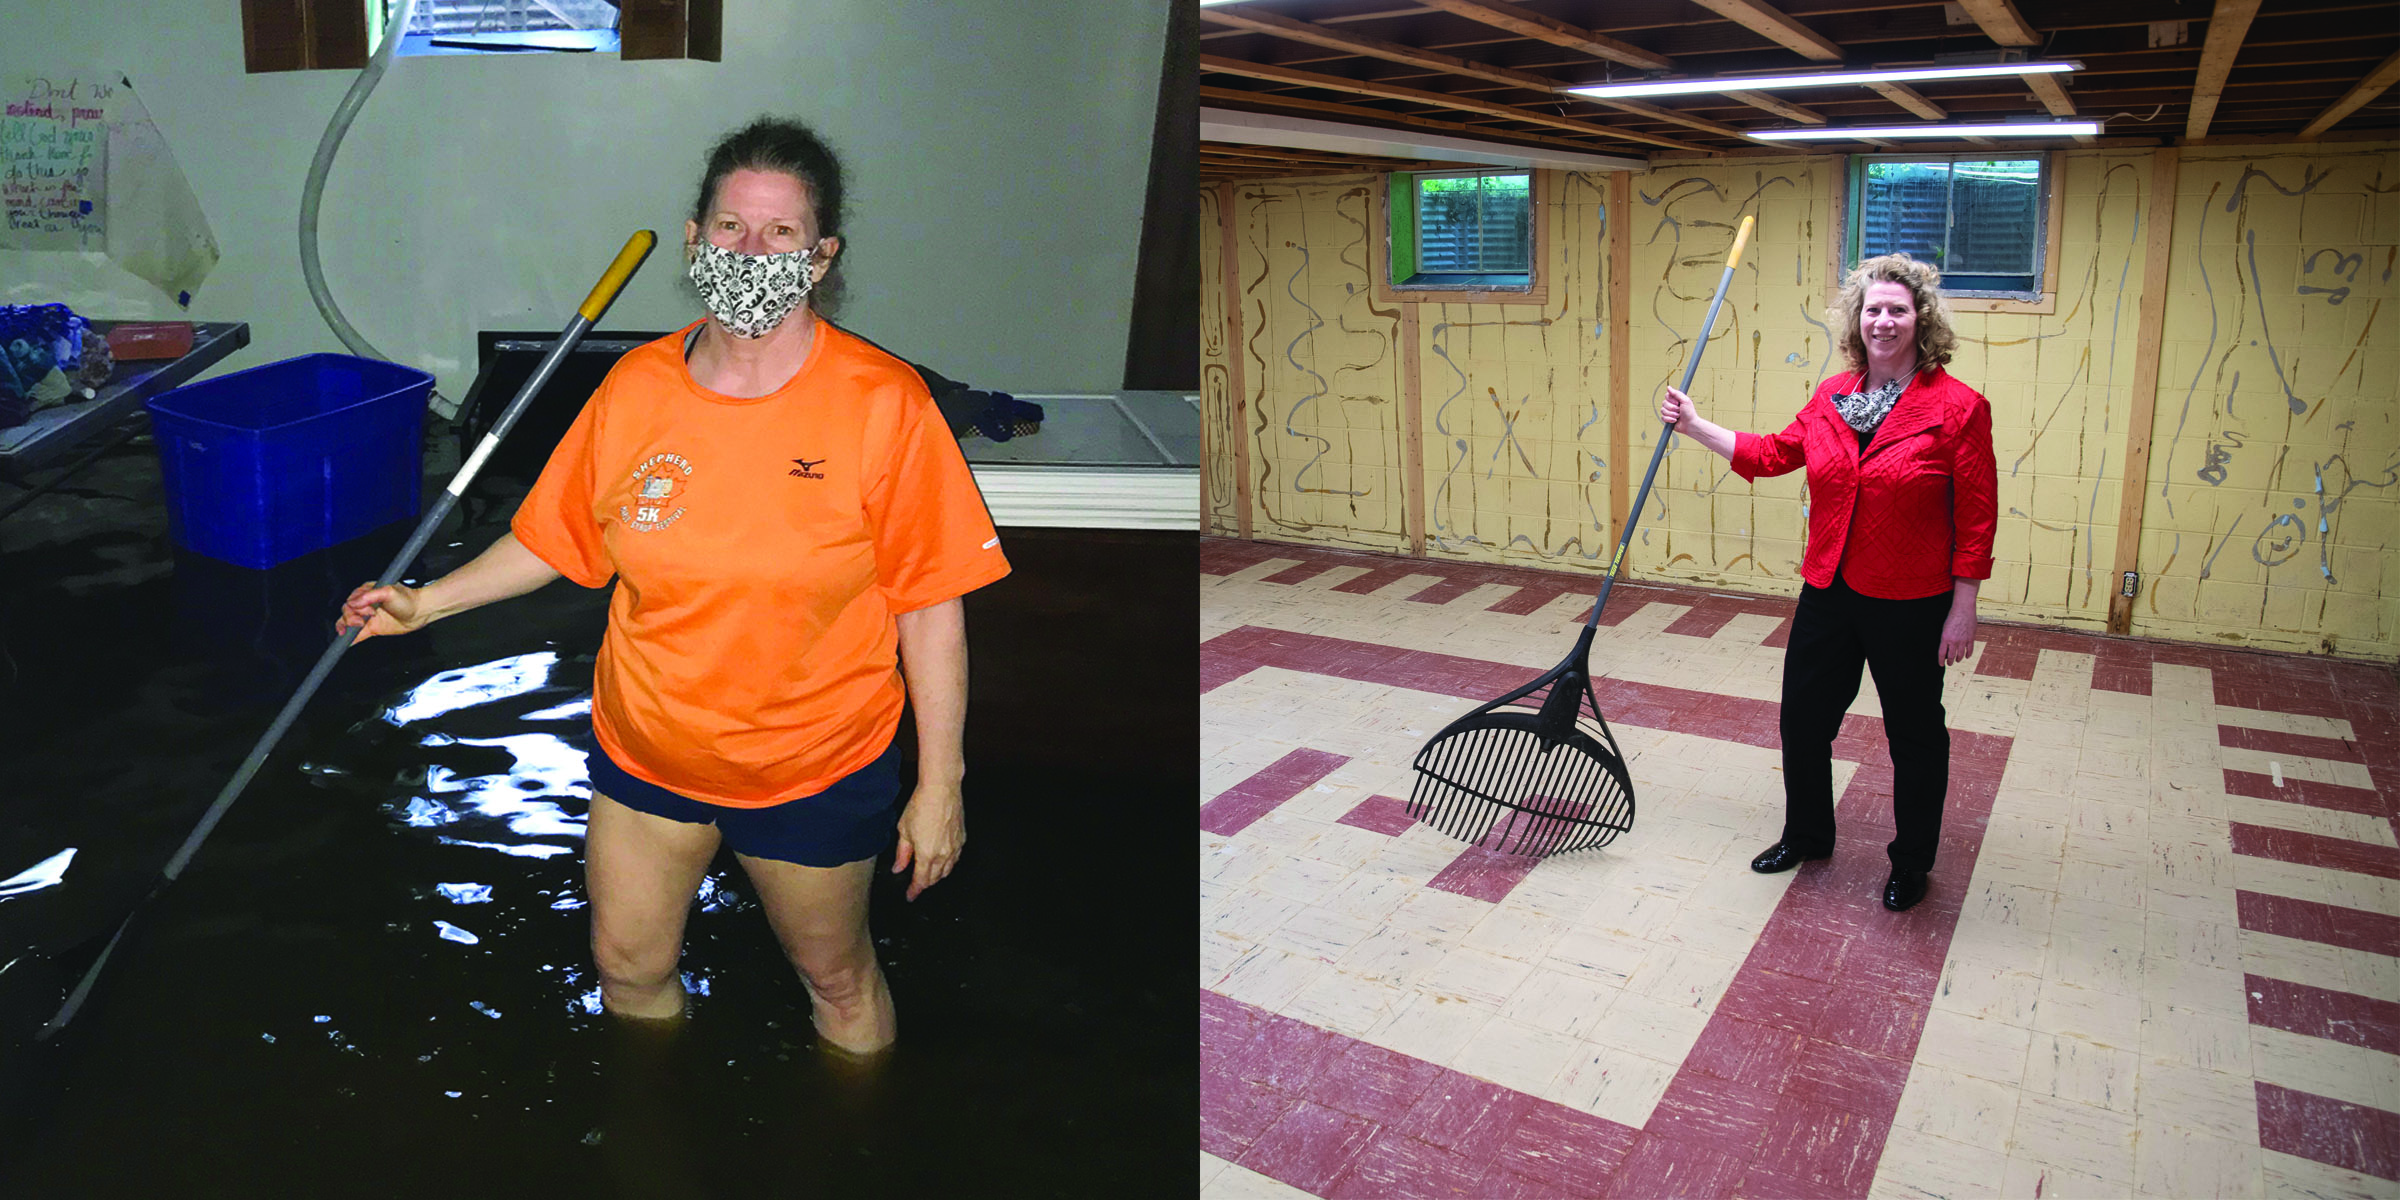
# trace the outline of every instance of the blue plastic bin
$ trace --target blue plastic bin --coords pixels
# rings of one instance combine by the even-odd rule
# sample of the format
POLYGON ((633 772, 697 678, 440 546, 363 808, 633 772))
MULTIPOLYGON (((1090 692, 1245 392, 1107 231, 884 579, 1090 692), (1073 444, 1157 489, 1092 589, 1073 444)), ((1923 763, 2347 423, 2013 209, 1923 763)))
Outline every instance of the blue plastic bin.
POLYGON ((423 417, 433 380, 428 373, 381 361, 331 353, 294 358, 176 388, 147 402, 162 467, 172 538, 189 551, 247 567, 267 568, 420 513, 423 417))

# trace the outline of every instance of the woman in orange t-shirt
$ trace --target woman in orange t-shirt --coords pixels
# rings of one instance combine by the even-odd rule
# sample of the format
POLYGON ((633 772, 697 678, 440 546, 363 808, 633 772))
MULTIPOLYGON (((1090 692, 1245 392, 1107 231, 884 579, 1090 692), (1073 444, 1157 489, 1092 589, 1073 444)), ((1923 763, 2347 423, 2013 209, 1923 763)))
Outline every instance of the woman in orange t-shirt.
POLYGON ((689 269, 710 315, 622 358, 577 418, 501 539, 462 569, 422 587, 364 585, 348 598, 339 626, 365 637, 402 633, 564 577, 590 588, 618 581, 595 674, 586 876, 604 1007, 627 1018, 676 1019, 687 1004, 677 967, 688 908, 720 844, 733 848, 808 990, 820 1039, 847 1052, 873 1052, 894 1040, 897 1019, 865 920, 874 859, 897 840, 893 872, 912 871, 909 899, 949 874, 963 849, 964 594, 1007 573, 990 518, 955 442, 914 370, 817 316, 841 240, 842 174, 829 148, 799 124, 765 118, 723 139, 711 153, 685 237, 689 269), (893 744, 904 701, 914 701, 918 784, 902 807, 893 744))

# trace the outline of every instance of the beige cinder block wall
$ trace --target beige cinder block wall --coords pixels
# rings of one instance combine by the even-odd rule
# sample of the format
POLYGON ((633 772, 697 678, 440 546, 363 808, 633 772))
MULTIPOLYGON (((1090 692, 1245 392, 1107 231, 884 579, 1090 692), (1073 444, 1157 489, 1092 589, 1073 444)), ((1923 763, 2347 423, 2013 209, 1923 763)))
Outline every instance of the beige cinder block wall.
MULTIPOLYGON (((2000 482, 1996 575, 1983 592, 1985 616, 2090 629, 2114 628, 2156 636, 2372 657, 2400 650, 2400 312, 2388 312, 2400 233, 2400 155, 2389 143, 2059 152, 2048 299, 1958 312, 1955 373, 1992 399, 2000 482), (2133 599, 2117 599, 2126 569, 2140 573, 2133 599)), ((1826 316, 1845 218, 1843 158, 1816 155, 1661 162, 1627 176, 1543 171, 1537 185, 1544 236, 1539 303, 1446 302, 1395 297, 1379 283, 1381 175, 1218 185, 1203 194, 1203 255, 1212 272, 1202 313, 1207 471, 1204 528, 1232 536, 1600 572, 1656 442, 1655 400, 1682 372, 1741 216, 1759 218, 1693 388, 1706 413, 1736 429, 1780 429, 1840 360, 1826 316)), ((1679 441, 1666 458, 1627 560, 1627 576, 1767 594, 1795 594, 1808 496, 1802 475, 1745 483, 1698 447, 1679 441)))

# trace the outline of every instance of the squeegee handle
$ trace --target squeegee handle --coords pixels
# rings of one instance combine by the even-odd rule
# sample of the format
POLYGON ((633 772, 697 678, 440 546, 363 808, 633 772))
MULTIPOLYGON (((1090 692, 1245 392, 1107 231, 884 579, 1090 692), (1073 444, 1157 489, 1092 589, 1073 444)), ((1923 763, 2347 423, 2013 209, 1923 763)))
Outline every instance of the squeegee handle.
MULTIPOLYGON (((594 324, 656 242, 655 233, 643 229, 630 238, 555 343, 455 477, 421 519, 409 538, 377 580, 389 582, 401 578, 496 446, 567 355, 594 324)), ((357 629, 342 632, 326 649, 167 864, 143 904, 179 876, 281 740, 347 649, 356 641, 357 629)), ((130 913, 53 1017, 36 1036, 46 1040, 73 1019, 132 919, 130 913)))
MULTIPOLYGON (((1586 624, 1587 633, 1597 626, 1600 614, 1617 578, 1657 472, 1673 436, 1673 424, 1662 424, 1662 431, 1634 503, 1625 518, 1620 543, 1586 624)), ((1741 256, 1754 227, 1755 216, 1744 215, 1678 389, 1688 393, 1741 256)))

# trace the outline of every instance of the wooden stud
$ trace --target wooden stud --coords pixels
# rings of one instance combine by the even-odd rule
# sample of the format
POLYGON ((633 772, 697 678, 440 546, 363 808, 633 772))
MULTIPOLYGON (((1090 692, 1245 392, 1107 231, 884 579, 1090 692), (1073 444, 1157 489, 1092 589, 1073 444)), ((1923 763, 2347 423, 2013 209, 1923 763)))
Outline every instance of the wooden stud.
POLYGON ((2369 72, 2367 76, 2301 130, 2297 136, 2302 142, 2315 140, 2360 107, 2374 99, 2400 79, 2400 53, 2395 53, 2369 72))
POLYGON ((1420 331, 1420 304, 1404 301, 1400 307, 1402 352, 1401 382, 1404 490, 1406 501, 1403 517, 1410 555, 1421 558, 1425 556, 1428 500, 1423 439, 1420 331))
POLYGON ((2260 6, 2260 0, 2217 0, 2209 21, 2200 64, 2196 73, 2187 120, 2186 139, 2198 139, 2205 137, 2234 62, 2240 51, 2248 29, 2260 6))
POLYGON ((1645 143, 1670 149, 1704 152, 1709 148, 1626 129, 1422 89, 1340 77, 1204 54, 1199 58, 1202 70, 1355 94, 1412 101, 1458 111, 1475 112, 1523 122, 1645 143))
POLYGON ((1609 374, 1610 554, 1624 536, 1631 482, 1629 478, 1631 386, 1630 318, 1632 289, 1632 174, 1620 171, 1610 176, 1608 198, 1609 271, 1606 285, 1609 344, 1609 374))
POLYGON ((1841 47, 1760 0, 1692 0, 1696 4, 1747 28, 1813 61, 1840 62, 1846 57, 1841 47))
POLYGON ((1219 183, 1221 260, 1225 294, 1228 355, 1228 380, 1234 437, 1236 525, 1238 538, 1248 539, 1252 537, 1251 484, 1247 399, 1242 356, 1246 353, 1243 336, 1243 298, 1240 282, 1238 246, 1238 184, 1219 183))
MULTIPOLYGON (((2138 570, 2147 486, 2147 465, 2152 443, 2155 403, 2160 369, 2180 152, 2172 147, 2153 150, 2143 285, 2137 340, 2137 356, 2131 392, 2119 518, 2117 523, 2112 584, 2120 584, 2127 572, 2138 570)), ((2134 601, 2119 586, 2112 587, 2107 629, 2114 634, 2130 634, 2134 601)))
POLYGON ((1426 7, 1437 9, 1537 40, 1587 53, 1595 57, 1651 71, 1666 71, 1675 68, 1672 59, 1522 8, 1506 8, 1476 0, 1422 0, 1426 7))

